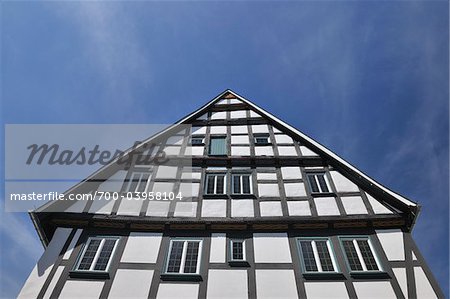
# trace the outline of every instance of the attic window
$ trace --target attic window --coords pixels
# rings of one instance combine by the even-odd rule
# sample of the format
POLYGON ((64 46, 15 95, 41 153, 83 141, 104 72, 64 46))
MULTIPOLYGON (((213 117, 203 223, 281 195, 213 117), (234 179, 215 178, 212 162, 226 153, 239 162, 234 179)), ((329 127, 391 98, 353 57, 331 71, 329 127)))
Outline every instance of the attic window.
POLYGON ((255 143, 255 145, 265 145, 269 144, 269 136, 267 135, 258 135, 254 137, 255 143))
POLYGON ((341 237, 340 239, 346 258, 348 267, 350 268, 350 271, 359 272, 381 272, 381 267, 369 238, 370 237, 341 237))
POLYGON ((191 145, 201 145, 205 144, 203 142, 203 137, 199 136, 194 136, 196 137, 192 137, 191 140, 191 145))
POLYGON ((308 182, 312 193, 326 193, 330 192, 325 174, 326 173, 309 173, 308 175, 307 173, 308 182))
POLYGON ((125 182, 126 186, 124 191, 127 192, 145 192, 148 184, 149 178, 151 174, 150 172, 132 172, 129 178, 130 179, 125 180, 125 182))
POLYGON ((302 264, 302 268, 304 273, 322 273, 337 272, 337 268, 336 263, 330 242, 329 238, 300 238, 298 242, 302 264))
POLYGON ((202 249, 202 239, 180 239, 176 238, 171 240, 170 239, 170 244, 164 272, 161 276, 161 278, 166 279, 185 280, 187 277, 196 280, 200 277, 200 265, 202 249))

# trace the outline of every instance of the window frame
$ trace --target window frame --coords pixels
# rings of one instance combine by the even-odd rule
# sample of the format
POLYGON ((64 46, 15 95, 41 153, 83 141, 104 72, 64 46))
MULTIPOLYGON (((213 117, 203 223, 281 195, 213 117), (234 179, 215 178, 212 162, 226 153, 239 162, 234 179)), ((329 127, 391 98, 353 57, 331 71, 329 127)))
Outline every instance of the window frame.
POLYGON ((253 195, 253 189, 252 178, 253 174, 251 173, 231 173, 231 194, 234 195, 244 195, 250 196, 248 195, 253 195), (243 182, 242 177, 244 176, 248 176, 249 178, 249 184, 250 192, 248 193, 243 193, 243 182), (240 193, 235 193, 234 190, 234 177, 236 176, 240 176, 240 193))
POLYGON ((212 172, 210 173, 206 173, 205 177, 204 194, 205 195, 226 195, 227 193, 227 176, 226 172, 220 172, 214 173, 216 172, 212 172), (217 176, 222 176, 224 177, 223 186, 223 193, 217 193, 217 176), (211 176, 215 176, 214 183, 214 192, 212 193, 208 193, 208 178, 211 176))
POLYGON ((336 258, 335 251, 332 243, 330 238, 326 237, 297 237, 296 242, 297 248, 300 260, 301 268, 303 275, 326 275, 341 274, 338 262, 336 258), (321 262, 318 253, 315 241, 326 241, 328 252, 330 256, 333 268, 333 271, 323 271, 321 262), (303 251, 301 247, 301 241, 310 241, 313 249, 314 258, 315 264, 316 262, 317 271, 307 271, 306 269, 305 262, 303 254, 303 251))
POLYGON ((247 262, 246 245, 246 240, 242 238, 230 238, 229 243, 229 262, 247 262), (241 242, 242 244, 243 258, 241 259, 234 259, 233 256, 233 243, 235 243, 236 242, 241 242))
POLYGON ((208 156, 226 156, 228 155, 228 151, 227 136, 225 135, 211 135, 209 139, 208 152, 208 156), (212 140, 214 139, 224 139, 225 141, 225 148, 224 153, 219 154, 215 154, 211 153, 212 140))
POLYGON ((190 145, 193 146, 204 146, 204 142, 205 138, 204 136, 191 136, 190 145), (199 143, 193 143, 194 138, 195 139, 197 140, 201 139, 201 142, 199 143))
POLYGON ((100 235, 96 236, 89 236, 84 243, 82 248, 78 255, 75 263, 73 267, 72 272, 77 273, 87 273, 85 274, 94 273, 107 274, 109 273, 112 261, 115 257, 116 251, 121 238, 120 236, 111 236, 100 235), (114 247, 109 258, 107 265, 105 270, 94 270, 97 263, 106 239, 114 239, 115 241, 114 247), (83 258, 92 240, 100 240, 102 241, 96 251, 94 258, 88 270, 78 269, 83 258))
POLYGON ((162 275, 167 276, 173 276, 177 277, 182 276, 182 277, 197 276, 201 276, 201 262, 203 251, 203 238, 170 238, 169 246, 166 255, 162 275), (184 273, 185 264, 186 260, 187 248, 187 244, 190 242, 199 242, 199 247, 197 256, 196 273, 184 273), (173 242, 184 242, 182 251, 182 255, 180 263, 180 272, 168 272, 168 268, 170 260, 170 256, 173 246, 173 242))
POLYGON ((370 236, 358 235, 354 236, 339 236, 339 240, 342 252, 343 252, 344 258, 348 271, 352 274, 364 274, 381 273, 385 273, 384 268, 372 242, 370 236), (357 243, 358 239, 359 240, 367 241, 372 254, 376 263, 378 270, 367 270, 367 267, 358 244, 357 243), (358 259, 363 269, 364 270, 352 270, 349 262, 348 257, 343 244, 343 241, 348 241, 351 240, 356 251, 358 259))
POLYGON ((146 192, 148 188, 153 172, 151 169, 150 171, 144 170, 138 170, 136 171, 131 171, 131 173, 129 177, 125 179, 124 185, 123 192, 127 193, 130 192, 146 192), (130 190, 130 188, 133 182, 133 178, 135 174, 140 174, 139 180, 134 189, 135 190, 130 190), (147 174, 149 175, 145 184, 143 191, 138 191, 140 185, 143 180, 143 176, 146 174, 147 174))
POLYGON ((306 172, 306 179, 308 183, 308 185, 310 189, 311 194, 326 194, 333 193, 331 187, 330 181, 328 179, 326 171, 318 171, 316 172, 306 172), (328 191, 323 191, 319 181, 317 177, 319 175, 323 175, 324 180, 327 187, 328 191), (319 192, 317 192, 313 191, 313 188, 311 184, 310 177, 310 176, 314 176, 314 179, 316 184, 319 189, 319 192))
POLYGON ((270 135, 268 134, 260 133, 258 134, 258 133, 253 135, 255 136, 253 137, 255 146, 266 146, 271 144, 270 139, 270 135), (266 138, 267 140, 267 142, 265 143, 261 143, 257 142, 258 137, 259 138, 266 138))

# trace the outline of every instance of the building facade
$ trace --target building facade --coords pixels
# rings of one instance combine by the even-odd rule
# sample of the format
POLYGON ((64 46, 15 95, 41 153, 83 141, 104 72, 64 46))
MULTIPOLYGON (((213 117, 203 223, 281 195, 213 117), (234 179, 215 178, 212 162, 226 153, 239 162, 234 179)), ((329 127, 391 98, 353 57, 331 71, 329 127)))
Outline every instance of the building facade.
MULTIPOLYGON (((74 203, 53 202, 29 213, 46 251, 33 270, 19 294, 19 298, 125 298, 444 298, 443 293, 411 236, 411 232, 420 209, 419 205, 381 185, 309 137, 234 92, 227 90, 193 113, 143 143, 154 143, 170 157, 178 157, 184 153, 192 156, 189 167, 183 164, 149 165, 136 160, 129 166, 110 164, 66 192, 93 194, 97 191, 125 194, 132 192, 180 192, 187 189, 188 200, 150 200, 82 201, 74 203), (191 125, 188 131, 179 131, 179 125, 191 125)), ((141 156, 154 155, 158 149, 131 149, 141 156)))

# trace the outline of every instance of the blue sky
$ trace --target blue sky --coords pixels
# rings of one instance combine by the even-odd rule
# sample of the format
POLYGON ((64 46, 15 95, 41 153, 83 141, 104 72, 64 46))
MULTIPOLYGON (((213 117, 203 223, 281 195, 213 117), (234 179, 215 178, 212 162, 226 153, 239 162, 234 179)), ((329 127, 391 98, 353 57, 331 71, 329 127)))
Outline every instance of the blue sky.
MULTIPOLYGON (((423 208, 414 230, 415 239, 448 297, 448 282, 449 144, 448 1, 347 1, 179 2, 28 2, 1 2, 1 107, 3 123, 172 123, 200 106, 225 89, 231 88, 317 140, 383 184, 421 204, 423 208)), ((3 213, 3 204, 0 209, 1 297, 15 296, 43 250, 27 214, 3 213)))

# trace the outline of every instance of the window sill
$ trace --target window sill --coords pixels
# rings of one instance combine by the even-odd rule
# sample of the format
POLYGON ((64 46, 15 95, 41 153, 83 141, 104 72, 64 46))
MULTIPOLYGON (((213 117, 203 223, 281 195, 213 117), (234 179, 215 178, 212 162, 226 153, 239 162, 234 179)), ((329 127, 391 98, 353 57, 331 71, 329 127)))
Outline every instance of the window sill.
POLYGON ((339 280, 344 280, 345 278, 345 276, 340 272, 320 272, 314 273, 310 272, 312 273, 304 273, 302 274, 303 276, 306 280, 326 280, 330 279, 339 280))
POLYGON ((228 195, 226 194, 203 194, 203 198, 206 199, 215 199, 213 198, 227 199, 228 197, 228 195))
POLYGON ((350 272, 351 277, 355 278, 368 279, 375 278, 373 279, 386 278, 390 278, 389 274, 387 272, 379 271, 368 271, 364 272, 360 271, 352 271, 354 272, 350 272))
POLYGON ((236 260, 232 260, 234 261, 228 261, 228 264, 232 267, 250 267, 250 265, 247 261, 241 260, 242 261, 236 260))
POLYGON ((93 271, 70 271, 69 273, 69 277, 72 278, 94 279, 110 279, 110 277, 109 272, 103 272, 97 271, 99 272, 93 271))
POLYGON ((253 199, 257 197, 254 194, 250 193, 248 194, 231 194, 230 197, 233 198, 238 198, 236 199, 242 198, 240 199, 245 198, 251 198, 253 199))
POLYGON ((200 274, 185 274, 169 273, 165 273, 160 275, 161 280, 166 281, 203 281, 203 280, 200 274))

